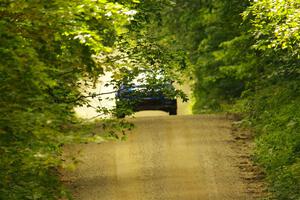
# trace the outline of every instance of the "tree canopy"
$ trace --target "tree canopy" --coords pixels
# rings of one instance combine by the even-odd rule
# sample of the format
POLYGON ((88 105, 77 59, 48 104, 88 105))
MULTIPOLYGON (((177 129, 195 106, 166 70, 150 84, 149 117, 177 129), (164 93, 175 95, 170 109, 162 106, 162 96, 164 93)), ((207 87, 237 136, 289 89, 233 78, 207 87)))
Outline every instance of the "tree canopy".
MULTIPOLYGON (((0 199, 57 199, 69 196, 60 183, 57 168, 66 166, 61 159, 62 145, 79 141, 99 141, 100 135, 87 136, 89 125, 83 124, 74 115, 74 107, 90 104, 80 90, 81 87, 95 84, 96 80, 107 72, 113 73, 111 84, 116 87, 125 79, 131 79, 142 70, 164 70, 169 77, 180 83, 181 71, 186 69, 194 83, 194 113, 230 112, 239 113, 244 117, 243 124, 253 129, 256 139, 255 160, 263 167, 275 199, 296 200, 300 198, 300 135, 300 106, 299 31, 300 5, 298 1, 290 0, 279 1, 269 0, 252 1, 246 0, 75 0, 69 1, 55 0, 0 0, 0 78, 1 82, 0 109, 0 199)), ((109 119, 104 122, 104 129, 111 138, 118 138, 117 133, 133 127, 122 120, 109 119)), ((174 94, 184 99, 185 95, 180 91, 174 90, 174 94)), ((100 107, 98 112, 117 112, 100 107)), ((100 94, 88 94, 101 100, 100 94)))

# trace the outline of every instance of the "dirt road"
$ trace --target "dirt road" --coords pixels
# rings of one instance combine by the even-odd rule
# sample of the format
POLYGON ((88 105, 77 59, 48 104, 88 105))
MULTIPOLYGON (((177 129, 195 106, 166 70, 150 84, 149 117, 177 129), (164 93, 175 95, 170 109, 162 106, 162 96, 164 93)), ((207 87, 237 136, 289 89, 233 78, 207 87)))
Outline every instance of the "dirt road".
POLYGON ((77 170, 65 176, 71 181, 72 189, 77 200, 237 200, 252 199, 246 192, 246 186, 239 177, 239 173, 234 160, 236 153, 231 147, 232 137, 230 133, 231 122, 221 117, 213 116, 188 116, 171 116, 144 117, 133 119, 137 127, 126 142, 110 142, 99 144, 91 144, 74 147, 73 150, 82 148, 82 161, 77 170))

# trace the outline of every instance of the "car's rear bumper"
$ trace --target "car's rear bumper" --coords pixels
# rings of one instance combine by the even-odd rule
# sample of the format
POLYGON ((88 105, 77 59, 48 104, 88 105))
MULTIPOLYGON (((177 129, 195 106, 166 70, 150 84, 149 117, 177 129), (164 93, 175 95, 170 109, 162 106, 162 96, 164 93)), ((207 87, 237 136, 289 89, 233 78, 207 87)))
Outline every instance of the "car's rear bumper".
POLYGON ((160 110, 168 112, 172 110, 176 110, 177 108, 177 103, 176 99, 172 100, 165 100, 147 99, 143 99, 135 104, 132 109, 135 111, 150 110, 160 110))

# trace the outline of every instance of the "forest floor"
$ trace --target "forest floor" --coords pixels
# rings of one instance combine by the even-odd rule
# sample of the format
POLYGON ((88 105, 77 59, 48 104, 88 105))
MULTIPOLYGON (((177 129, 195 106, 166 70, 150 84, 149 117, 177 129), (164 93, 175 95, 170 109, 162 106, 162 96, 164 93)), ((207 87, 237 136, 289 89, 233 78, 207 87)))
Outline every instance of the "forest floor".
POLYGON ((136 126, 126 141, 105 142, 100 144, 87 144, 68 146, 65 151, 66 154, 81 151, 79 159, 82 161, 74 172, 65 172, 63 179, 71 190, 76 200, 178 200, 246 200, 259 199, 264 192, 263 176, 258 167, 252 164, 251 159, 252 138, 250 132, 236 130, 229 119, 225 116, 211 115, 184 115, 180 116, 144 116, 130 119, 136 126))

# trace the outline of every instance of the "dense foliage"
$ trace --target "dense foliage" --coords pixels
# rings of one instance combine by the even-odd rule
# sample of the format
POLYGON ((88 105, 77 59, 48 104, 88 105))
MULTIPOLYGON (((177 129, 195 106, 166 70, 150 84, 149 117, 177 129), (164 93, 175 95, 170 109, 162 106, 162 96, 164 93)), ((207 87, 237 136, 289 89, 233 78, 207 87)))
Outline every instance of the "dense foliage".
MULTIPOLYGON (((65 144, 77 141, 93 141, 102 139, 98 136, 87 137, 82 133, 89 132, 74 116, 73 107, 88 104, 86 97, 80 93, 81 85, 92 85, 102 75, 107 71, 113 72, 114 76, 113 84, 125 77, 130 69, 138 70, 141 65, 149 67, 161 65, 163 67, 172 60, 164 56, 164 50, 150 38, 147 37, 147 21, 153 21, 161 6, 169 3, 162 0, 159 6, 150 1, 139 4, 137 0, 112 1, 106 0, 74 0, 70 1, 56 0, 18 0, 0 0, 0 55, 1 59, 0 68, 1 74, 0 119, 0 199, 10 200, 23 199, 58 199, 67 195, 65 191, 61 186, 57 170, 60 167, 68 167, 61 160, 61 147, 65 144)), ((131 128, 129 124, 108 119, 103 127, 109 138, 119 138, 115 131, 131 128)), ((99 112, 114 112, 103 108, 99 108, 99 112)), ((99 94, 88 94, 89 97, 99 97, 99 94)))
POLYGON ((78 89, 78 79, 86 77, 93 78, 102 73, 103 69, 94 61, 93 56, 101 52, 108 52, 116 37, 124 31, 122 27, 128 23, 128 9, 119 4, 102 1, 98 4, 94 1, 63 1, 59 0, 49 1, 38 0, 34 1, 22 1, 0 0, 0 57, 2 58, 0 66, 1 74, 1 101, 0 157, 0 199, 56 199, 64 195, 54 168, 62 164, 59 158, 61 145, 76 138, 76 134, 65 126, 74 122, 73 113, 73 107, 82 103, 78 89))
POLYGON ((299 107, 300 99, 299 36, 299 20, 300 6, 298 1, 290 0, 281 1, 265 0, 256 1, 224 0, 209 1, 205 0, 197 0, 185 1, 177 0, 173 9, 167 11, 165 23, 173 33, 170 37, 176 38, 174 46, 184 49, 187 53, 195 74, 195 88, 194 93, 196 101, 194 107, 194 113, 221 112, 238 112, 245 117, 244 122, 255 129, 256 135, 256 147, 255 158, 263 167, 275 198, 284 200, 291 199, 295 200, 300 198, 300 112, 299 107))
MULTIPOLYGON (((165 71, 169 77, 175 80, 180 77, 180 70, 185 69, 192 71, 195 82, 194 94, 196 102, 194 106, 194 113, 221 112, 239 112, 245 117, 244 122, 254 128, 257 136, 255 158, 264 168, 275 199, 290 200, 300 199, 300 67, 299 34, 300 5, 298 1, 290 0, 279 1, 269 0, 252 1, 246 0, 117 0, 74 0, 70 1, 56 0, 0 0, 0 72, 1 88, 0 105, 0 199, 57 199, 67 195, 61 186, 57 172, 57 167, 66 167, 60 158, 62 145, 70 142, 88 140, 100 140, 100 136, 84 137, 82 126, 74 116, 73 107, 88 104, 86 97, 79 92, 83 85, 93 85, 100 76, 109 70, 113 75, 111 84, 116 87, 124 80, 133 79, 141 70, 152 69, 165 71)), ((110 137, 118 138, 114 131, 132 127, 126 123, 108 119, 104 126, 110 137)), ((87 96, 101 99, 101 94, 87 94, 87 96)), ((99 112, 117 112, 98 107, 99 112)), ((173 93, 184 98, 184 94, 179 91, 173 93)))

